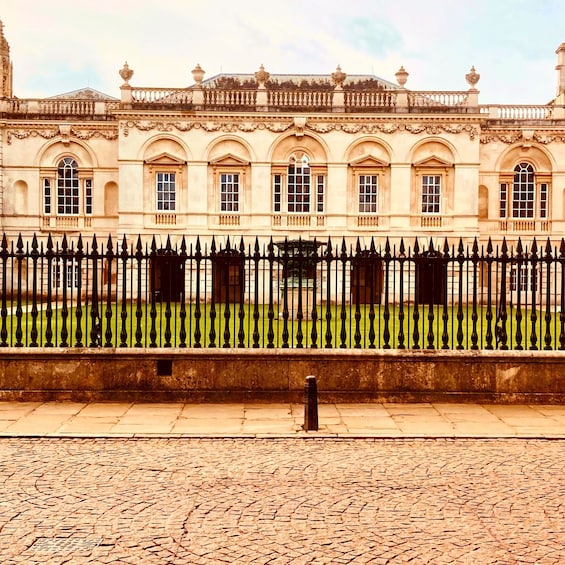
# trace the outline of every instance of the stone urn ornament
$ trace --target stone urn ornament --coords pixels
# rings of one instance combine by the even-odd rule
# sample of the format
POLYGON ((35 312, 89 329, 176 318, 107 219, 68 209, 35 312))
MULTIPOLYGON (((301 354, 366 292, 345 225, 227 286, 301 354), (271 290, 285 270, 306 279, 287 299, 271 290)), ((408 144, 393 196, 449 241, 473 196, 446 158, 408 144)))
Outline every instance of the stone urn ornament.
POLYGON ((480 79, 480 74, 477 73, 475 68, 476 67, 472 66, 469 73, 465 75, 466 80, 469 85, 470 85, 471 89, 472 90, 476 90, 476 85, 480 79))
POLYGON ((120 77, 124 80, 124 85, 122 86, 129 86, 129 81, 132 77, 134 73, 134 71, 133 70, 129 68, 127 61, 123 64, 125 65, 120 69, 119 73, 120 77))
POLYGON ((405 70, 403 66, 401 66, 399 70, 395 73, 395 76, 397 80, 397 82, 402 89, 404 89, 406 84, 409 73, 405 70))

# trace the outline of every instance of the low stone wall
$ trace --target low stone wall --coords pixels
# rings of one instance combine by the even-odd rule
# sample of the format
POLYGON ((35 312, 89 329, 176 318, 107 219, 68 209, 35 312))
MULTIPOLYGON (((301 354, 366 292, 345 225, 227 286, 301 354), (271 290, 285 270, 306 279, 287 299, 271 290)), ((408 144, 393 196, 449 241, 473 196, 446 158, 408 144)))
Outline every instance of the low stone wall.
POLYGON ((197 401, 269 401, 302 402, 306 375, 316 375, 320 402, 447 401, 559 403, 565 402, 565 352, 529 351, 440 351, 271 349, 71 349, 42 348, 38 349, 6 349, 0 351, 0 400, 36 400, 197 401))

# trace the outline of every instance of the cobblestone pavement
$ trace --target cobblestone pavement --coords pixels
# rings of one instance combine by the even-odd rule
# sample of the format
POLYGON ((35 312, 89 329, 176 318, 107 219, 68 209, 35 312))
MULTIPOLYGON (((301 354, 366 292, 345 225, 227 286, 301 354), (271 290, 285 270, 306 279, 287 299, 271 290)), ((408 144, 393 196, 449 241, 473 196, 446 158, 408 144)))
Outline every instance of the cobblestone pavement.
POLYGON ((565 440, 522 439, 229 439, 163 438, 159 439, 1 438, 0 443, 0 563, 5 564, 117 563, 124 564, 328 564, 367 563, 556 564, 565 562, 565 440))

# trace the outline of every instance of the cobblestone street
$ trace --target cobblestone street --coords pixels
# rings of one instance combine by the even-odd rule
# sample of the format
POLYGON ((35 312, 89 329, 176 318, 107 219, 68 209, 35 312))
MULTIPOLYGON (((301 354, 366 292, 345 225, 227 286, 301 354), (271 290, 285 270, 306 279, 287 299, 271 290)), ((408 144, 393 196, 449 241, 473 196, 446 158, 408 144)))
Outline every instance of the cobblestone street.
POLYGON ((0 552, 2 564, 67 563, 188 564, 239 563, 267 564, 426 563, 512 564, 517 563, 559 564, 565 562, 565 441, 525 439, 214 439, 178 438, 32 439, 0 438, 0 552))

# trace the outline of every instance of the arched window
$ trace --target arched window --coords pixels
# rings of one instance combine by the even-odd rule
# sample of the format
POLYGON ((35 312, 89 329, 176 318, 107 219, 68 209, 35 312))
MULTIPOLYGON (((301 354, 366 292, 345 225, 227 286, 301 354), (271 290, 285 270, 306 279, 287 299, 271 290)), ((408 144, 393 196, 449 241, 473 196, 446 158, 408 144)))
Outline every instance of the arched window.
POLYGON ((43 187, 43 209, 45 215, 55 214, 62 216, 93 215, 93 183, 87 171, 80 171, 77 162, 73 157, 67 156, 59 161, 56 168, 50 173, 48 168, 41 172, 45 174, 42 181, 43 187))
POLYGON ((527 163, 520 163, 515 167, 514 172, 512 204, 512 218, 533 218, 535 213, 535 191, 534 170, 531 164, 527 163))
POLYGON ((325 174, 323 174, 319 165, 313 169, 308 154, 300 152, 292 154, 285 171, 278 172, 273 175, 273 209, 275 213, 300 214, 304 215, 313 213, 320 214, 324 213, 325 199, 325 174))
POLYGON ((288 198, 288 213, 310 213, 311 187, 311 180, 309 162, 309 157, 304 153, 299 160, 295 155, 291 156, 290 162, 288 168, 287 192, 288 198))
POLYGON ((510 217, 514 219, 539 219, 544 220, 549 217, 549 175, 536 172, 533 165, 527 162, 521 162, 514 167, 512 174, 501 175, 499 216, 502 220, 510 217))
POLYGON ((57 173, 57 214, 64 214, 75 215, 79 213, 79 186, 78 167, 76 161, 70 157, 66 157, 59 162, 57 173))

